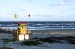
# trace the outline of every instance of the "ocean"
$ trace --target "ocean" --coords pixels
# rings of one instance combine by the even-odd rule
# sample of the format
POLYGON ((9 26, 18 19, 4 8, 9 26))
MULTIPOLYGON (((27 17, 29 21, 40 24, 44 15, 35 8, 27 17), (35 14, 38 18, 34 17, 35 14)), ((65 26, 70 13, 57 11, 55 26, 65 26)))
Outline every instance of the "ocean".
MULTIPOLYGON (((45 32, 52 33, 56 33, 54 34, 59 33, 63 33, 61 34, 66 33, 70 33, 74 34, 75 32, 75 21, 29 21, 31 22, 27 23, 27 29, 30 30, 30 31, 35 33, 36 32, 41 33, 39 32, 43 33, 45 32)), ((9 28, 11 30, 17 30, 18 26, 18 22, 24 22, 28 22, 26 21, 20 21, 16 22, 18 21, 9 21, 11 22, 7 21, 2 21, 4 22, 0 22, 0 28, 9 28)))

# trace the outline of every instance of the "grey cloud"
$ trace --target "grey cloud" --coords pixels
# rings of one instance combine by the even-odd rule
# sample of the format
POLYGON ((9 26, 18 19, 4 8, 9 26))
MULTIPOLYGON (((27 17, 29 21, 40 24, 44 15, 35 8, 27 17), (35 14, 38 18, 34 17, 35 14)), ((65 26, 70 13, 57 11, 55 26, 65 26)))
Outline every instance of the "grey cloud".
POLYGON ((14 14, 8 13, 5 14, 12 15, 14 14))
POLYGON ((74 14, 74 16, 75 16, 75 15, 74 14))
POLYGON ((66 16, 61 16, 68 19, 73 18, 75 18, 75 15, 64 15, 66 16))
MULTIPOLYGON (((63 4, 59 4, 61 3, 57 4, 50 4, 50 6, 63 6, 63 4)), ((67 3, 66 5, 68 5, 67 3)), ((64 6, 65 6, 65 5, 64 4, 64 6)))
POLYGON ((18 11, 27 11, 24 9, 18 9, 18 11))
POLYGON ((66 3, 68 2, 72 2, 69 0, 64 0, 56 4, 50 4, 50 6, 59 6, 66 5, 70 5, 66 3))
POLYGON ((75 1, 75 0, 63 0, 63 2, 67 2, 65 3, 70 2, 75 1))
POLYGON ((36 16, 47 17, 55 17, 57 15, 33 15, 36 16))
POLYGON ((21 6, 13 6, 13 8, 21 8, 21 6))
POLYGON ((41 15, 33 15, 36 16, 43 16, 41 15))
POLYGON ((37 0, 26 0, 30 2, 35 2, 37 0))
POLYGON ((66 11, 60 11, 60 13, 66 13, 66 11))
POLYGON ((0 20, 6 20, 4 21, 8 20, 11 20, 11 17, 5 16, 1 16, 1 19, 0 20))
POLYGON ((67 2, 65 3, 70 2, 75 2, 75 0, 64 0, 64 2, 67 2))
POLYGON ((75 10, 75 8, 69 8, 64 11, 60 11, 61 13, 65 13, 69 11, 70 12, 71 12, 75 10))
POLYGON ((43 17, 55 17, 57 15, 43 15, 43 17))
POLYGON ((71 10, 75 10, 75 8, 70 8, 72 9, 68 9, 71 10))
POLYGON ((60 4, 50 4, 50 6, 60 6, 60 4))
MULTIPOLYGON (((14 14, 9 13, 5 13, 12 16, 14 16, 15 12, 14 14)), ((19 14, 16 15, 21 16, 19 14)))
POLYGON ((71 0, 64 0, 64 2, 69 2, 71 0))

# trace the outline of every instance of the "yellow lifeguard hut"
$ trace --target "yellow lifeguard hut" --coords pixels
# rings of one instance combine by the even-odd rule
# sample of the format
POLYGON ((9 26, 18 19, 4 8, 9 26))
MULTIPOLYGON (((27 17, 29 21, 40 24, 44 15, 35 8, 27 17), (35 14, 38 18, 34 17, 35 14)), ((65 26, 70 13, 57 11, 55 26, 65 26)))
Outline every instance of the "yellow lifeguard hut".
POLYGON ((13 36, 14 40, 19 41, 28 40, 29 39, 29 35, 30 31, 26 29, 28 28, 25 26, 27 26, 27 22, 19 22, 18 25, 18 29, 17 30, 13 32, 13 36))

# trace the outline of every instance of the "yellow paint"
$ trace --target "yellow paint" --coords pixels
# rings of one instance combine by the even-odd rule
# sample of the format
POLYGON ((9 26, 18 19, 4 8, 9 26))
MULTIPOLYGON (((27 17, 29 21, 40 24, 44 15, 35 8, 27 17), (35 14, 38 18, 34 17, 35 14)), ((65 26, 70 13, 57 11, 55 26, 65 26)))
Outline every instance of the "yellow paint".
POLYGON ((27 33, 26 24, 20 24, 20 34, 26 34, 27 33))
POLYGON ((14 18, 17 18, 19 16, 16 14, 14 14, 14 18))

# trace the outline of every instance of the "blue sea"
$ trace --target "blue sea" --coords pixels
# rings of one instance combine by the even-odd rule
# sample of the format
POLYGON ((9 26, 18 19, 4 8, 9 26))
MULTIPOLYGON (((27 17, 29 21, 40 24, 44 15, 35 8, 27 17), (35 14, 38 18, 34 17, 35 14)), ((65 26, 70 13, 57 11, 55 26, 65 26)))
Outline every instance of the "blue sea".
POLYGON ((24 23, 28 22, 27 25, 27 29, 32 30, 47 30, 60 29, 75 29, 75 21, 29 21, 31 22, 27 21, 1 21, 0 24, 0 28, 5 27, 12 29, 17 29, 18 27, 18 22, 24 22, 24 23))

